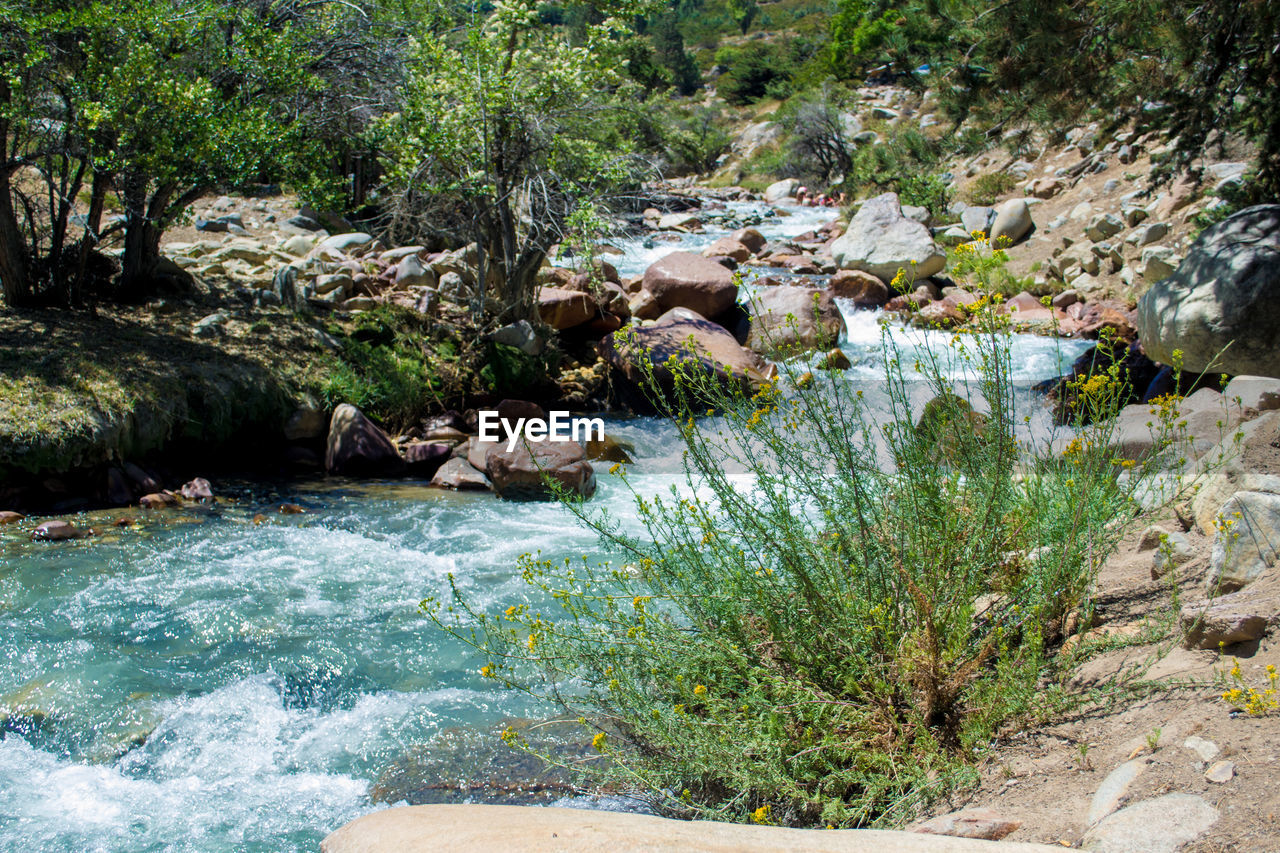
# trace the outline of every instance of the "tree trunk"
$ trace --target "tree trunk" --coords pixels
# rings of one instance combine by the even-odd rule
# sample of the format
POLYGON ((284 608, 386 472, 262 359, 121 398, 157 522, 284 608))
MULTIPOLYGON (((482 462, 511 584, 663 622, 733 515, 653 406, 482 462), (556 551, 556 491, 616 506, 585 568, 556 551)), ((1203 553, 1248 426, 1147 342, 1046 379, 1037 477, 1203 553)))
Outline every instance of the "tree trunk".
POLYGON ((9 122, 4 117, 11 95, 8 79, 0 76, 0 167, 3 171, 0 183, 0 283, 6 303, 11 307, 24 304, 30 298, 29 255, 14 209, 10 185, 14 172, 9 163, 9 122))
POLYGON ((157 200, 162 192, 159 188, 149 204, 147 197, 148 183, 147 177, 130 173, 123 180, 123 192, 126 217, 122 271, 117 291, 118 298, 124 301, 143 301, 152 291, 160 257, 159 246, 162 231, 153 215, 157 207, 157 200))
POLYGON ((105 199, 110 178, 100 172, 95 172, 92 179, 90 205, 74 271, 71 277, 69 288, 69 298, 72 305, 78 305, 83 297, 83 289, 86 279, 89 258, 100 238, 101 220, 105 205, 105 199))

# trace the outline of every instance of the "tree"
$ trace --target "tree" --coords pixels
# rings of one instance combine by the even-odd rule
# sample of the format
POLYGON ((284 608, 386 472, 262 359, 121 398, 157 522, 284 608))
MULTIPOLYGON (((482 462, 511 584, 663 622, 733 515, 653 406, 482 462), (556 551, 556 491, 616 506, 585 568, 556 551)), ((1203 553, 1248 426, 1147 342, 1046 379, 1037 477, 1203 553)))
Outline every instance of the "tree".
POLYGON ((534 317, 536 274, 551 247, 561 239, 564 222, 580 203, 634 177, 635 164, 615 126, 617 92, 626 85, 621 72, 622 23, 642 9, 626 0, 597 5, 604 22, 585 26, 585 41, 577 46, 541 20, 532 0, 510 0, 460 32, 429 33, 414 45, 403 110, 383 123, 388 137, 388 179, 399 199, 400 228, 451 221, 478 246, 479 285, 472 305, 479 311, 487 308, 503 322, 534 317))
POLYGON ((743 35, 747 33, 759 10, 756 0, 726 0, 726 6, 730 16, 738 27, 743 35))

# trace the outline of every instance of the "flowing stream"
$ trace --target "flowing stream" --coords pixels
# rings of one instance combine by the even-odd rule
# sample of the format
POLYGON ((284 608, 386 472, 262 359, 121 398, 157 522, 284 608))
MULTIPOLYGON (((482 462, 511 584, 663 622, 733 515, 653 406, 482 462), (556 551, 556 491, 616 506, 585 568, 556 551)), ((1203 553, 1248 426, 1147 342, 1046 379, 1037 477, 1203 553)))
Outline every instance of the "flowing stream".
MULTIPOLYGON (((37 544, 27 541, 35 520, 0 528, 0 696, 25 712, 0 723, 0 851, 314 851, 325 834, 362 813, 388 805, 370 796, 380 775, 406 754, 443 733, 484 730, 505 720, 546 717, 546 710, 479 677, 475 658, 418 614, 421 598, 448 594, 448 574, 478 603, 491 608, 523 600, 516 564, 520 554, 541 549, 546 555, 592 554, 597 542, 557 505, 503 503, 488 495, 444 493, 414 482, 216 483, 218 506, 140 515, 141 525, 117 530, 108 526, 121 512, 93 513, 77 521, 108 532, 79 542, 37 544), (306 506, 305 515, 279 515, 270 508, 286 500, 306 506)), ((653 418, 610 422, 609 432, 636 445, 631 483, 651 494, 683 481, 675 431, 653 418)), ((878 312, 845 312, 850 330, 841 344, 854 365, 842 378, 851 387, 873 387, 884 375, 878 312)), ((1016 379, 1025 384, 1060 374, 1085 345, 1018 335, 1012 352, 1016 379)), ((627 275, 675 248, 698 250, 726 231, 714 227, 677 245, 625 241, 617 266, 627 275)), ((770 239, 799 235, 832 217, 828 209, 794 209, 794 216, 763 218, 757 227, 770 239)), ((636 523, 628 491, 601 466, 595 502, 626 523, 636 523)), ((907 364, 913 353, 944 348, 951 335, 889 327, 890 343, 907 364)), ((1029 390, 1017 398, 1032 422, 1022 427, 1029 438, 1047 434, 1049 419, 1029 390)), ((760 214, 763 205, 730 205, 735 216, 760 214)))

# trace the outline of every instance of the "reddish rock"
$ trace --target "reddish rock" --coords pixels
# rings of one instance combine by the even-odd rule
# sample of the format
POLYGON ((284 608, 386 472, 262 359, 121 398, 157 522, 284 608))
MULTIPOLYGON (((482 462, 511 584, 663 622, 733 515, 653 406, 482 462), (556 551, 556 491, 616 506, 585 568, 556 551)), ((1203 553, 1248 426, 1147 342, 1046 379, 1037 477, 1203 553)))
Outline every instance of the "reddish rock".
POLYGON ((20 513, 9 511, 0 511, 0 525, 12 524, 21 520, 26 517, 20 513))
POLYGON ((561 331, 575 327, 587 322, 596 314, 596 307, 590 295, 585 292, 563 288, 543 286, 539 291, 539 315, 543 322, 555 329, 561 331))
POLYGON ((1096 302, 1078 303, 1067 308, 1067 316, 1071 316, 1073 309, 1082 306, 1078 314, 1077 332, 1082 338, 1098 338, 1103 328, 1111 328, 1121 340, 1131 341, 1136 338, 1136 313, 1125 303, 1118 300, 1103 300, 1096 302))
POLYGON ((1038 298, 1025 291, 1022 291, 1006 300, 1004 304, 1004 308, 1009 311, 1024 311, 1039 310, 1046 307, 1038 298))
POLYGON ((686 308, 706 317, 715 316, 730 308, 736 301, 738 290, 731 273, 721 265, 699 255, 688 252, 674 252, 650 265, 644 275, 644 287, 657 301, 664 311, 674 308, 686 308))
POLYGON ((326 450, 325 467, 330 473, 357 476, 382 476, 399 473, 403 466, 403 462, 394 445, 384 432, 371 421, 356 407, 349 404, 339 405, 331 418, 326 450))
POLYGON ((632 317, 638 320, 655 320, 662 315, 663 310, 658 300, 648 290, 641 290, 634 298, 629 301, 629 309, 632 317))
POLYGON ((92 529, 81 529, 72 523, 61 520, 51 520, 41 524, 32 532, 32 541, 61 541, 78 539, 92 536, 94 532, 92 529))
POLYGON ((446 461, 437 471, 428 485, 434 487, 455 490, 490 490, 490 483, 485 474, 477 470, 463 458, 455 457, 446 461))
POLYGON ((914 322, 918 325, 933 328, 951 328, 963 324, 966 320, 965 316, 950 298, 932 302, 925 306, 915 315, 914 322))
POLYGON ((830 288, 835 296, 852 299, 858 307, 880 307, 890 299, 887 285, 877 277, 864 271, 840 270, 830 278, 830 288))
POLYGON ((779 286, 757 291, 750 300, 751 327, 746 346, 754 351, 762 354, 779 350, 790 352, 813 349, 818 346, 830 346, 845 328, 844 321, 829 290, 804 287, 779 286))
POLYGON ((911 832, 997 841, 1005 837, 1020 827, 1022 822, 1006 818, 991 809, 981 808, 971 808, 934 818, 911 829, 911 832))
POLYGON ((745 245, 740 242, 729 237, 722 237, 713 242, 709 247, 702 252, 704 257, 712 258, 718 256, 725 256, 731 258, 738 263, 743 263, 752 257, 753 252, 745 245))
POLYGON ((758 230, 749 227, 737 230, 731 235, 731 239, 743 245, 753 254, 758 253, 762 247, 767 243, 766 239, 758 230))
POLYGON ((173 492, 167 490, 146 495, 139 499, 139 504, 145 509, 159 509, 179 506, 181 503, 181 498, 173 492))
POLYGON ((180 491, 181 496, 189 500, 206 501, 212 500, 214 497, 211 486, 208 480, 203 478, 196 478, 183 485, 180 491))
POLYGON ((286 503, 278 506, 277 510, 279 514, 285 515, 302 514, 306 514, 306 509, 297 504, 291 503, 286 503))
POLYGON ((583 498, 592 496, 596 487, 595 475, 584 448, 576 442, 528 442, 521 440, 513 450, 507 450, 505 444, 490 445, 486 453, 486 468, 495 492, 499 497, 512 500, 547 500, 555 498, 555 493, 547 482, 547 478, 583 498))

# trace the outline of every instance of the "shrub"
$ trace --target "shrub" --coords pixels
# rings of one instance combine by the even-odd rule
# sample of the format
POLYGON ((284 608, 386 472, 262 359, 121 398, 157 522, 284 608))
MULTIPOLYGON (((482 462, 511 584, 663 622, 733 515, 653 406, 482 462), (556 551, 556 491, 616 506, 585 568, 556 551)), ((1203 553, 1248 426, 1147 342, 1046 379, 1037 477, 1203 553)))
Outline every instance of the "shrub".
POLYGON ((966 195, 970 203, 976 205, 989 206, 994 204, 1002 196, 1014 189, 1017 184, 1017 179, 1012 175, 1001 172, 983 174, 974 179, 966 190, 966 195))
MULTIPOLYGON (((1016 442, 1007 323, 986 297, 969 308, 980 333, 955 337, 949 356, 922 349, 914 365, 904 364, 886 344, 886 382, 882 390, 852 393, 839 377, 813 378, 804 361, 782 361, 783 376, 746 392, 728 391, 705 372, 666 364, 678 376, 673 398, 665 398, 685 445, 686 483, 666 495, 636 495, 640 531, 570 500, 567 505, 600 534, 614 562, 525 558, 522 573, 532 595, 498 614, 479 613, 455 590, 451 601, 424 600, 426 613, 486 656, 481 675, 553 700, 595 733, 593 742, 606 760, 576 764, 576 771, 639 793, 668 815, 803 825, 899 825, 920 806, 971 776, 970 764, 1002 725, 1046 704, 1064 667, 1055 649, 1076 624, 1088 624, 1094 573, 1121 536, 1131 504, 1123 476, 1136 462, 1112 458, 1106 426, 1090 427, 1059 457, 1041 459, 1016 442), (917 421, 913 403, 922 378, 934 398, 917 421), (721 417, 699 421, 710 400, 721 417), (972 380, 949 380, 962 367, 972 380)), ((1115 410, 1116 377, 1099 376, 1080 389, 1082 408, 1115 410)), ((957 267, 982 289, 1005 256, 973 254, 957 267)), ((521 745, 521 735, 508 730, 503 739, 521 745)))

